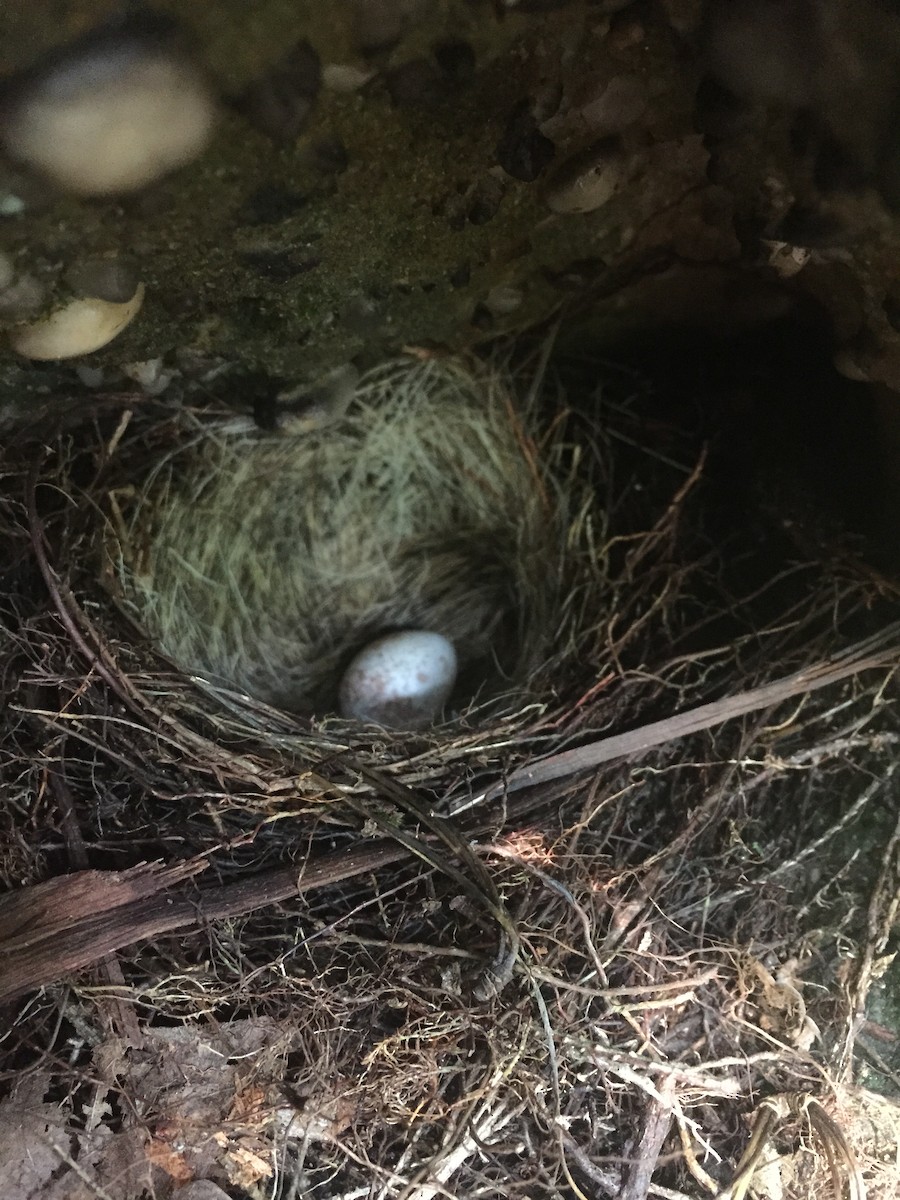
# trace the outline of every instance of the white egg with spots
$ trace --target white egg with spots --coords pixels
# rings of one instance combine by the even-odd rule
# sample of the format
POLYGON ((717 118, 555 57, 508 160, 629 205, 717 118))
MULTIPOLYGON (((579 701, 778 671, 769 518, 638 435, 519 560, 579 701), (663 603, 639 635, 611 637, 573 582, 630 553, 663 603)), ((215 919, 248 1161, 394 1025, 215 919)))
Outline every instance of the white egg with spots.
POLYGON ((397 729, 417 729, 433 723, 440 714, 455 684, 458 668, 456 650, 448 639, 438 633, 425 631, 404 631, 383 636, 370 643, 352 660, 341 681, 339 692, 339 705, 342 716, 397 729))

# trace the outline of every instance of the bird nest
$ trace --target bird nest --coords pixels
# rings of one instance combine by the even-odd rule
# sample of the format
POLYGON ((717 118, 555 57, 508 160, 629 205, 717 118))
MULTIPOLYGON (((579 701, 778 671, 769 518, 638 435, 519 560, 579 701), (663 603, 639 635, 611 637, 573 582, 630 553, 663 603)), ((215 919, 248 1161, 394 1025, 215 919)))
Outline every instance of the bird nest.
POLYGON ((221 401, 100 396, 55 436, 22 434, 4 452, 4 703, 0 984, 10 1015, 0 1061, 0 1178, 9 1196, 173 1196, 194 1179, 241 1197, 625 1197, 814 1197, 849 1180, 855 1195, 895 1195, 896 1118, 872 1088, 896 1079, 877 1014, 856 1024, 889 962, 898 846, 892 777, 900 731, 892 698, 900 646, 895 593, 842 543, 801 552, 788 524, 750 507, 704 444, 683 433, 671 404, 626 375, 587 361, 547 365, 544 348, 512 367, 415 356, 381 367, 268 432, 221 401), (345 662, 374 634, 412 626, 443 631, 460 649, 460 684, 433 728, 393 731, 345 720, 333 708, 345 662))
MULTIPOLYGON (((364 766, 391 767, 398 780, 448 786, 455 780, 468 796, 475 773, 527 758, 529 739, 544 739, 543 721, 559 721, 563 704, 595 682, 599 649, 609 609, 603 450, 575 433, 584 418, 563 404, 539 416, 536 395, 515 394, 508 377, 495 366, 414 356, 373 369, 352 388, 266 432, 219 410, 166 415, 116 446, 101 504, 104 518, 83 535, 110 599, 176 671, 172 687, 188 691, 173 711, 195 718, 201 708, 220 738, 224 721, 232 738, 256 738, 271 751, 276 777, 293 751, 318 764, 334 754, 357 755, 364 766), (457 650, 460 678, 441 721, 414 734, 343 720, 336 710, 340 674, 357 651, 378 634, 410 628, 426 628, 450 638, 457 650)), ((290 786, 295 797, 305 787, 302 773, 290 786)), ((311 777, 310 794, 319 795, 322 780, 311 777)))
POLYGON ((540 694, 557 635, 550 614, 560 612, 568 579, 585 550, 582 537, 568 538, 571 505, 583 506, 587 478, 579 485, 565 478, 562 426, 540 447, 533 412, 517 412, 497 373, 440 358, 398 360, 368 372, 339 404, 344 411, 321 410, 272 435, 207 426, 154 471, 130 513, 116 552, 116 570, 136 617, 166 654, 184 670, 278 708, 322 718, 337 711, 337 683, 350 658, 377 635, 408 628, 436 631, 454 643, 461 666, 456 718, 478 723, 484 703, 502 694, 506 708, 528 690, 540 694))

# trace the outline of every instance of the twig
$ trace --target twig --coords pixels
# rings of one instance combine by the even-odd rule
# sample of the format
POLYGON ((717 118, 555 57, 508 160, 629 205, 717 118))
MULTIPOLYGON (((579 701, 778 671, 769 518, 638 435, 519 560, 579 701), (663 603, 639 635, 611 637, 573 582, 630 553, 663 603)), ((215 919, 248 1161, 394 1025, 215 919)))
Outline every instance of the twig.
POLYGON ((717 1184, 701 1165, 696 1156, 688 1127, 683 1115, 676 1110, 675 1116, 677 1123, 683 1153, 686 1164, 690 1172, 700 1185, 711 1195, 715 1195, 719 1189, 717 1184))
POLYGON ((530 763, 512 772, 510 776, 452 808, 453 815, 513 792, 585 771, 614 760, 632 755, 783 702, 793 697, 829 686, 867 670, 900 665, 900 622, 895 622, 874 637, 855 644, 829 662, 820 663, 768 684, 691 709, 662 720, 530 763))
POLYGON ((673 1117, 672 1103, 675 1093, 674 1081, 671 1077, 663 1080, 659 1087, 660 1098, 648 1104, 637 1152, 637 1159, 631 1168, 628 1178, 622 1191, 620 1200, 646 1200, 653 1173, 656 1167, 663 1144, 671 1126, 673 1117))
POLYGON ((459 1143, 441 1154, 431 1166, 427 1179, 408 1192, 408 1200, 434 1200, 437 1195, 448 1195, 444 1187, 471 1156, 479 1152, 480 1144, 486 1142, 517 1115, 517 1108, 509 1102, 501 1102, 493 1111, 486 1101, 477 1119, 459 1143))
MULTIPOLYGON (((70 859, 77 869, 86 870, 89 866, 89 859, 77 821, 74 802, 68 784, 58 772, 51 769, 49 773, 49 783, 59 809, 70 859)), ((143 1043, 143 1037, 133 1005, 120 994, 112 996, 111 1007, 117 1016, 121 1028, 134 1048, 140 1048, 143 1043)), ((119 989, 123 994, 125 990, 125 980, 120 963, 114 954, 105 955, 99 964, 99 969, 113 989, 119 989)), ((61 748, 60 757, 64 757, 61 748)))
POLYGON ((842 1130, 814 1097, 808 1097, 803 1105, 810 1123, 822 1143, 831 1170, 835 1198, 838 1200, 843 1193, 840 1168, 843 1167, 847 1180, 851 1200, 866 1200, 867 1192, 864 1179, 855 1155, 842 1130))
MULTIPOLYGON (((883 778, 875 778, 840 818, 817 838, 810 842, 798 853, 749 885, 712 895, 708 895, 683 907, 672 914, 674 920, 683 922, 700 911, 709 911, 724 904, 730 904, 752 892, 756 892, 799 867, 811 858, 821 859, 823 848, 834 841, 835 837, 852 824, 859 815, 884 788, 891 779, 895 770, 895 764, 890 764, 886 770, 883 778)), ((808 905, 798 910, 798 920, 806 913, 808 905)))
POLYGON ((620 1196, 621 1186, 621 1176, 619 1172, 611 1169, 605 1170, 596 1165, 571 1135, 563 1131, 560 1136, 561 1141, 566 1153, 576 1163, 578 1167, 591 1182, 613 1200, 620 1196))
POLYGON ((744 1200, 763 1159, 777 1123, 784 1118, 783 1106, 777 1096, 774 1101, 763 1101, 754 1118, 750 1139, 737 1165, 731 1185, 717 1195, 716 1200, 744 1200))
POLYGON ((168 868, 144 865, 125 872, 81 871, 0 896, 0 1001, 50 983, 140 939, 203 924, 210 920, 236 917, 281 900, 375 870, 408 857, 405 849, 393 842, 380 841, 309 860, 304 866, 283 868, 226 885, 185 892, 172 887, 207 866, 202 859, 168 868))
POLYGON ((81 1181, 99 1200, 112 1200, 112 1197, 91 1178, 80 1164, 76 1161, 60 1146, 52 1138, 46 1137, 45 1142, 59 1158, 81 1181))
MULTIPOLYGON (((895 924, 900 901, 897 880, 900 863, 900 816, 882 855, 879 874, 869 902, 865 946, 850 989, 851 1006, 848 1036, 843 1047, 838 1079, 845 1078, 850 1068, 856 1035, 864 1022, 868 995, 875 973, 876 957, 883 953, 895 924)), ((893 765, 886 778, 892 777, 893 765)))

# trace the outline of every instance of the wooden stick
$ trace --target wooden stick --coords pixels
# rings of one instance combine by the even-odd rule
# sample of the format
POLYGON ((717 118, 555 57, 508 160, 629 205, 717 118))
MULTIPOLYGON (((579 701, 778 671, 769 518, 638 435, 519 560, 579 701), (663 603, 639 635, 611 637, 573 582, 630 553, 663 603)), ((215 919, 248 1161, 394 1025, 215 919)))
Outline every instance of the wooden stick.
POLYGON ((586 771, 616 759, 639 753, 671 741, 715 726, 740 716, 778 704, 793 697, 817 690, 871 669, 900 666, 900 622, 895 622, 874 637, 856 644, 829 662, 821 663, 765 685, 690 709, 685 712, 536 761, 514 770, 508 777, 454 806, 453 815, 514 792, 586 771))
POLYGON ((313 859, 300 867, 283 868, 223 886, 187 890, 185 881, 208 866, 201 859, 170 867, 147 863, 125 871, 81 871, 0 896, 0 1003, 26 991, 52 983, 140 939, 243 914, 313 889, 333 884, 409 857, 409 851, 386 839, 313 859))

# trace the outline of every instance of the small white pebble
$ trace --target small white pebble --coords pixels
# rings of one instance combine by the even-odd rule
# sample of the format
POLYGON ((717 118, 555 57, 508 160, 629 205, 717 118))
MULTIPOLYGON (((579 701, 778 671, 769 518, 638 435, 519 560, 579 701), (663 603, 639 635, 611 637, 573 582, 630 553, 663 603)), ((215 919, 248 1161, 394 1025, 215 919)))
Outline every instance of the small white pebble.
POLYGON ((426 631, 404 631, 383 636, 372 642, 355 657, 345 672, 339 691, 341 716, 396 729, 414 729, 426 727, 438 717, 455 684, 457 672, 457 656, 452 643, 440 634, 426 631))
POLYGON ((22 274, 0 292, 0 319, 11 321, 19 321, 39 310, 45 299, 45 288, 30 274, 22 274))
POLYGON ((609 138, 603 140, 595 149, 575 156, 558 171, 546 194, 547 206, 553 211, 560 214, 578 214, 592 212, 606 204, 623 185, 627 172, 626 158, 613 139, 609 138))
POLYGON ((782 279, 789 279, 801 271, 811 258, 811 251, 807 248, 780 241, 763 239, 762 245, 768 252, 768 263, 782 279))
POLYGON ((124 374, 140 386, 145 393, 152 396, 160 395, 166 390, 174 375, 163 370, 163 359, 158 357, 152 359, 124 364, 122 368, 124 374))
POLYGON ((8 154, 53 180, 60 187, 81 195, 98 196, 131 192, 149 184, 198 155, 209 142, 215 118, 215 105, 204 79, 188 60, 158 47, 144 45, 132 38, 119 43, 102 42, 72 52, 24 83, 4 116, 0 136, 8 154))
POLYGON ((510 314, 521 306, 524 298, 523 290, 513 285, 499 284, 490 290, 485 300, 485 305, 493 315, 498 317, 510 314))
POLYGON ((25 209, 25 202, 19 197, 12 193, 6 193, 0 196, 0 217, 11 217, 20 215, 25 209))
POLYGON ((361 68, 351 64, 329 63, 322 67, 322 83, 325 88, 332 91, 342 93, 351 93, 357 91, 372 79, 377 74, 374 70, 361 68))

